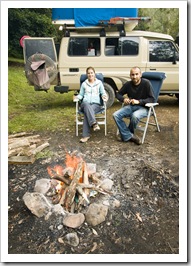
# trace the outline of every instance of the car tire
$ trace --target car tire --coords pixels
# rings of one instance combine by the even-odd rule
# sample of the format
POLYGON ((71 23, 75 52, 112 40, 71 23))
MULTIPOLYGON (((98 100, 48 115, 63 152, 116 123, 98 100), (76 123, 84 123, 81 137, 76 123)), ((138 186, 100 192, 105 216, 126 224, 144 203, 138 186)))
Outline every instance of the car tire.
POLYGON ((113 105, 115 98, 115 93, 112 87, 112 86, 107 83, 104 82, 104 86, 106 93, 108 97, 107 104, 106 103, 108 109, 110 107, 113 105))

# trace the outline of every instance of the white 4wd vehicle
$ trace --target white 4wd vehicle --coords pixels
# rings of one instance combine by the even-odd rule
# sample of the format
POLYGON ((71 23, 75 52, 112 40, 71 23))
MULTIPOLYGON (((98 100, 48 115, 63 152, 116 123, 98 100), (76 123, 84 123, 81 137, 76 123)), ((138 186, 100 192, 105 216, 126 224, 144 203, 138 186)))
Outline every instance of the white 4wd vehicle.
POLYGON ((65 30, 64 35, 59 45, 55 45, 53 38, 24 38, 24 49, 25 71, 27 79, 31 85, 35 85, 34 77, 31 73, 30 65, 32 60, 45 62, 45 67, 50 79, 46 86, 35 86, 36 90, 46 89, 53 85, 56 92, 62 93, 79 90, 80 75, 85 73, 87 67, 91 66, 94 67, 97 73, 103 73, 104 77, 104 85, 109 99, 107 104, 109 108, 113 103, 115 99, 115 94, 129 78, 130 69, 134 66, 139 66, 143 72, 147 71, 152 72, 165 72, 166 77, 161 90, 161 94, 175 94, 177 98, 179 94, 179 49, 171 36, 154 32, 138 31, 122 32, 117 31, 87 30, 65 30))

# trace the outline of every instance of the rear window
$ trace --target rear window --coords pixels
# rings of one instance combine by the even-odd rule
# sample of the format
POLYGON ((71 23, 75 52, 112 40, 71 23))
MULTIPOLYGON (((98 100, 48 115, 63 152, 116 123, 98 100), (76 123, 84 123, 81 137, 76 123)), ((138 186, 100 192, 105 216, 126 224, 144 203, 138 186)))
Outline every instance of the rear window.
POLYGON ((28 38, 24 39, 24 44, 25 60, 26 60, 32 55, 38 53, 46 54, 48 56, 55 62, 57 61, 55 48, 53 39, 35 39, 28 38))

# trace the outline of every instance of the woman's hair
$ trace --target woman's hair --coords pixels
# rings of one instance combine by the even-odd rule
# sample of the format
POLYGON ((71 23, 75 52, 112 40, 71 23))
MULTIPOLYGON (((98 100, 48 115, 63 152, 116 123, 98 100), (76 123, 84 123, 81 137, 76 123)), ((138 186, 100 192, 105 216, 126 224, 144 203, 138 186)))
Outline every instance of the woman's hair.
POLYGON ((95 73, 95 69, 94 68, 90 66, 90 68, 89 66, 86 70, 86 72, 87 74, 90 69, 93 70, 94 74, 95 73))

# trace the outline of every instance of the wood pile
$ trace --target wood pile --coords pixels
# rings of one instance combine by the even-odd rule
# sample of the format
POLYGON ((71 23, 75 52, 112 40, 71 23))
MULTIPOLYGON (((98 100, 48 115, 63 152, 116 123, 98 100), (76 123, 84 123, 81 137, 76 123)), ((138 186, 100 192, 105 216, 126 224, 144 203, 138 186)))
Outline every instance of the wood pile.
POLYGON ((35 156, 36 154, 44 149, 49 146, 49 144, 46 140, 45 142, 40 139, 40 135, 31 135, 25 132, 14 134, 8 136, 8 163, 11 164, 26 164, 33 163, 35 160, 35 156))

